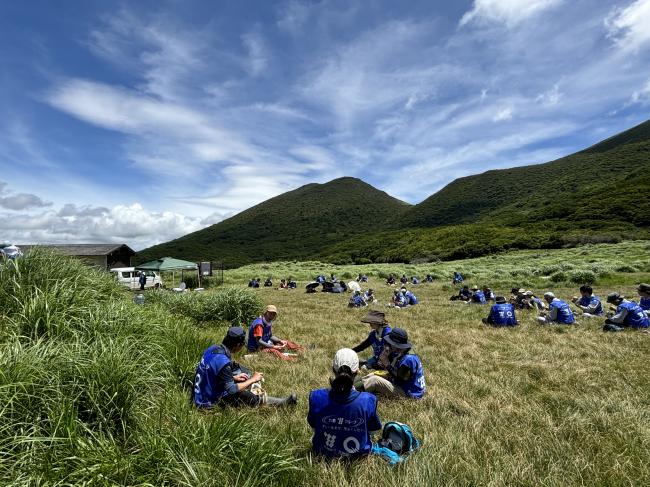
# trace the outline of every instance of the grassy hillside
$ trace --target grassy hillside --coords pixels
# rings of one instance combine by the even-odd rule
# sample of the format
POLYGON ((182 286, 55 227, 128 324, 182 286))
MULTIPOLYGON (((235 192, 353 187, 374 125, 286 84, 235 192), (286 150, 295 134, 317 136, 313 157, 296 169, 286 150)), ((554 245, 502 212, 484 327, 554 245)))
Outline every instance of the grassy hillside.
POLYGON ((317 254, 323 248, 351 237, 385 228, 387 222, 393 222, 409 205, 390 196, 355 178, 340 178, 324 184, 310 184, 268 200, 218 224, 164 244, 155 246, 138 253, 137 260, 141 262, 169 255, 191 260, 203 260, 224 261, 227 267, 235 267, 252 262, 288 259, 303 259, 317 254))
POLYGON ((586 150, 548 163, 487 172, 482 174, 457 179, 437 193, 407 211, 400 222, 404 228, 426 227, 483 221, 497 222, 505 226, 550 220, 568 220, 582 228, 601 228, 618 221, 642 227, 650 227, 650 198, 646 197, 650 189, 650 120, 586 150))

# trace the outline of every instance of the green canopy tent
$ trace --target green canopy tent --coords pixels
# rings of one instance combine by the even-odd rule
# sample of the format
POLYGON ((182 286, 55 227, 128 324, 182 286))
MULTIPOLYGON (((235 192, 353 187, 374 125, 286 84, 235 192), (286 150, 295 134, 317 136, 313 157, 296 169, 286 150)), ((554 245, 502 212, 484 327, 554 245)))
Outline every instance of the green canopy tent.
MULTIPOLYGON (((172 271, 181 270, 181 280, 183 271, 188 270, 194 270, 198 271, 198 266, 196 263, 170 257, 163 257, 163 258, 141 264, 135 267, 135 270, 146 270, 162 272, 163 271, 172 271)), ((199 283, 200 281, 200 275, 199 277, 199 283)))

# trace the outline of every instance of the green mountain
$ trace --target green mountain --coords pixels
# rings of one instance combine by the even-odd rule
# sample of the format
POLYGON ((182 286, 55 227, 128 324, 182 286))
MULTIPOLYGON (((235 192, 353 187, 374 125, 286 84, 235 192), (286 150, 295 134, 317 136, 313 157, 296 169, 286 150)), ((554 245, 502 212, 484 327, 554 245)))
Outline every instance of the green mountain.
POLYGON ((190 260, 212 260, 233 267, 255 262, 280 260, 309 259, 325 248, 354 236, 378 231, 386 228, 386 222, 395 221, 410 205, 394 198, 356 178, 345 177, 322 184, 309 184, 270 199, 219 223, 169 242, 151 247, 138 253, 137 262, 143 262, 168 255, 190 260))
POLYGON ((580 152, 548 163, 487 172, 455 180, 440 191, 406 211, 400 219, 401 230, 386 231, 363 238, 342 242, 326 250, 319 258, 335 262, 365 261, 390 262, 443 260, 478 256, 514 248, 554 248, 592 242, 615 242, 627 239, 650 238, 650 120, 580 152))
POLYGON ((513 248, 554 248, 592 242, 615 242, 628 239, 650 239, 650 120, 575 154, 548 163, 487 172, 457 179, 419 204, 412 206, 393 198, 358 179, 341 178, 322 185, 310 184, 271 199, 218 224, 170 242, 146 249, 137 255, 140 262, 166 255, 195 260, 224 261, 228 267, 254 262, 280 260, 320 260, 338 263, 429 261, 479 256, 513 248))
POLYGON ((516 225, 557 219, 569 220, 582 227, 599 229, 605 221, 622 220, 635 226, 648 226, 650 222, 650 197, 640 197, 650 186, 650 120, 581 152, 548 163, 487 172, 455 180, 440 191, 410 209, 402 218, 401 223, 404 228, 430 227, 487 220, 498 220, 501 225, 516 225))

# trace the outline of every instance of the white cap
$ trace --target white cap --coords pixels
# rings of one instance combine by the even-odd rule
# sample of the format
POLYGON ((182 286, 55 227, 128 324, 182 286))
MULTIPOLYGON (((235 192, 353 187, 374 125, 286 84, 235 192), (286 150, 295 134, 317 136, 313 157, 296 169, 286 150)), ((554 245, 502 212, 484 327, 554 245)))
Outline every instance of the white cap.
POLYGON ((344 348, 337 351, 334 358, 333 363, 333 369, 335 373, 339 371, 342 366, 348 366, 353 374, 359 371, 359 361, 357 353, 353 350, 349 348, 344 348))
POLYGON ((544 298, 549 299, 555 299, 555 297, 554 293, 549 291, 544 294, 544 298))

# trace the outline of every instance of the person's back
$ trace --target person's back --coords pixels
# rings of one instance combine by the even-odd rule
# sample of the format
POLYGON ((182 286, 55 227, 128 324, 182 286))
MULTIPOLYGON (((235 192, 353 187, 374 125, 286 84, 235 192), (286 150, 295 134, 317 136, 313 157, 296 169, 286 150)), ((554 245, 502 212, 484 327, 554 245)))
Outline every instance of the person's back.
POLYGON ((405 294, 405 297, 409 305, 415 305, 419 304, 419 302, 417 298, 411 291, 407 291, 405 294))
POLYGON ((618 306, 617 313, 621 312, 621 308, 627 311, 623 325, 633 328, 647 328, 649 325, 649 318, 638 304, 632 301, 624 300, 618 306))
POLYGON ((408 353, 397 359, 394 367, 396 370, 402 367, 406 367, 411 370, 411 373, 407 379, 403 379, 398 376, 395 380, 395 385, 402 388, 401 389, 409 396, 416 399, 422 398, 426 391, 423 367, 420 359, 418 355, 408 353))
POLYGON ((494 326, 515 326, 518 324, 516 317, 514 305, 503 302, 492 305, 489 317, 487 321, 494 326))
POLYGON ((575 319, 572 311, 567 303, 559 299, 555 298, 549 305, 549 310, 551 311, 556 310, 556 317, 554 321, 558 323, 565 324, 571 324, 575 322, 575 319))
POLYGON ((480 290, 475 290, 472 295, 471 300, 473 303, 478 304, 486 304, 486 299, 484 293, 480 290))
POLYGON ((335 375, 331 382, 331 390, 326 388, 314 390, 310 393, 307 420, 313 430, 312 447, 315 454, 331 458, 344 457, 357 457, 370 454, 372 447, 371 432, 379 431, 382 425, 377 412, 377 400, 373 394, 356 391, 353 386, 354 380, 359 369, 358 355, 351 349, 341 349, 336 354, 332 368, 335 375))
POLYGON ((226 390, 218 380, 219 374, 224 367, 230 363, 231 359, 226 349, 220 345, 213 345, 206 349, 196 370, 193 400, 195 404, 200 407, 210 407, 227 394, 226 390))

